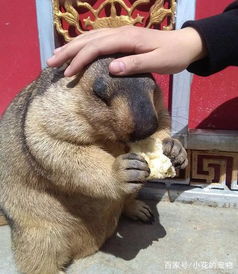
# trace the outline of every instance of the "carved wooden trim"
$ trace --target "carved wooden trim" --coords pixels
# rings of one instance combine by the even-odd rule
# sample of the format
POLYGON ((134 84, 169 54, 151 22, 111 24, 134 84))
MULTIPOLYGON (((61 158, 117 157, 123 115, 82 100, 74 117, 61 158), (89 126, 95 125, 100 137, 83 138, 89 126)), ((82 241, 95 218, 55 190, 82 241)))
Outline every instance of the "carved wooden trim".
POLYGON ((213 151, 197 150, 188 150, 189 160, 189 164, 185 171, 180 171, 176 179, 179 185, 179 180, 183 179, 189 181, 191 186, 196 186, 212 188, 220 189, 225 190, 238 190, 238 153, 236 152, 213 151))
POLYGON ((137 25, 149 28, 162 23, 166 19, 170 19, 168 23, 160 27, 165 30, 174 29, 176 5, 176 0, 156 0, 152 6, 149 0, 138 0, 129 6, 128 2, 121 0, 104 0, 99 6, 91 5, 87 2, 83 1, 73 1, 67 0, 63 1, 57 0, 53 0, 54 22, 57 32, 61 34, 66 42, 70 41, 73 38, 70 32, 69 28, 74 28, 76 34, 81 34, 90 29, 94 29, 110 27, 117 27, 125 25, 137 25), (149 11, 147 16, 140 14, 139 8, 144 5, 150 5, 149 11), (81 9, 87 10, 90 14, 87 18, 81 19, 81 9), (109 5, 110 11, 109 16, 101 16, 101 15, 109 5), (64 25, 64 22, 69 26, 67 29, 64 25), (118 6, 120 10, 118 15, 118 6))
POLYGON ((227 189, 236 189, 238 181, 238 153, 225 152, 217 151, 212 151, 192 150, 191 168, 192 172, 190 181, 191 179, 190 185, 199 185, 210 184, 212 188, 227 189))

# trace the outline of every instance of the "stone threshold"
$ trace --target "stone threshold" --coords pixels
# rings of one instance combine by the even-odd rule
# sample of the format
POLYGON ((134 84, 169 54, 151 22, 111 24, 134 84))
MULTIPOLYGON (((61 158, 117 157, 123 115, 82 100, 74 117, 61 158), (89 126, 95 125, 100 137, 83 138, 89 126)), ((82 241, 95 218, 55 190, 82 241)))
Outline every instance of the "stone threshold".
POLYGON ((234 190, 230 190, 214 189, 208 185, 205 187, 199 187, 186 185, 176 184, 172 184, 168 182, 150 182, 145 184, 139 195, 142 199, 150 200, 154 200, 185 203, 199 205, 203 205, 213 207, 238 208, 238 191, 234 190))

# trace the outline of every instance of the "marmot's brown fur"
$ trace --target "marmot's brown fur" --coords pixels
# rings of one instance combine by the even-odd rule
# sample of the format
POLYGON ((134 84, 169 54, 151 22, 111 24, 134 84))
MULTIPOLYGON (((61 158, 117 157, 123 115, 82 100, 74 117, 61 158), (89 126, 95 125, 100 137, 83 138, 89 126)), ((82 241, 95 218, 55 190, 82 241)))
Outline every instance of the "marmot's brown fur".
POLYGON ((134 182, 144 181, 149 174, 148 165, 142 157, 131 153, 126 153, 126 142, 142 139, 154 133, 164 140, 164 150, 177 166, 186 165, 186 153, 179 142, 169 138, 169 116, 163 106, 160 91, 149 74, 126 77, 111 77, 108 72, 108 65, 112 58, 100 58, 93 63, 83 72, 74 77, 64 78, 62 69, 46 68, 39 78, 22 91, 13 101, 3 116, 0 123, 0 206, 7 218, 11 227, 13 248, 18 269, 26 274, 56 274, 71 260, 84 257, 97 251, 108 237, 112 235, 117 225, 119 216, 123 213, 132 218, 150 222, 153 218, 148 206, 134 197, 142 185, 134 182))

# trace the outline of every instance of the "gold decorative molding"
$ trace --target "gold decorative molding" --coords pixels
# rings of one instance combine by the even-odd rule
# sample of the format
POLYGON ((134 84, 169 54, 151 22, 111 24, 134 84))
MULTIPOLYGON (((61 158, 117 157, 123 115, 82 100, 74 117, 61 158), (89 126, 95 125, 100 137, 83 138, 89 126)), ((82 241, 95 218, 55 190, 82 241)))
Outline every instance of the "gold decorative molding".
POLYGON ((169 23, 165 26, 161 29, 168 30, 173 29, 175 20, 176 0, 156 0, 149 10, 148 17, 140 15, 140 13, 137 9, 144 5, 149 5, 151 1, 147 0, 136 0, 129 8, 123 0, 106 0, 101 3, 99 7, 95 8, 87 2, 64 0, 62 5, 60 5, 59 0, 53 0, 54 22, 56 29, 64 38, 66 42, 70 41, 73 38, 70 34, 69 29, 64 28, 62 22, 65 21, 69 26, 74 28, 77 34, 81 34, 90 29, 94 29, 110 27, 117 27, 125 25, 138 25, 149 28, 162 23, 166 17, 169 19, 169 23), (80 16, 80 9, 86 10, 91 13, 87 18, 81 19, 80 16), (109 6, 110 8, 110 16, 101 17, 100 14, 109 6), (125 15, 123 14, 117 15, 117 8, 118 6, 125 11, 125 15), (169 6, 167 9, 164 5, 169 2, 169 6), (136 15, 133 14, 137 11, 136 15))

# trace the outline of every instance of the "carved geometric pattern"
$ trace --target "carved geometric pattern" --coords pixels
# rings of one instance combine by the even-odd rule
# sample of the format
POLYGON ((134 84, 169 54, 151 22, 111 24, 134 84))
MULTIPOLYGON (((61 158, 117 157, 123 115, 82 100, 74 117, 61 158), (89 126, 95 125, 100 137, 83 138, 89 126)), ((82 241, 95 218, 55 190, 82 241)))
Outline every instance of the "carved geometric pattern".
POLYGON ((139 0, 131 2, 126 0, 104 0, 98 5, 97 1, 93 4, 89 4, 95 2, 87 1, 53 0, 54 20, 57 32, 61 34, 66 42, 70 41, 75 36, 91 29, 94 29, 110 27, 117 27, 125 25, 135 25, 149 28, 154 27, 166 30, 174 29, 176 5, 176 0, 157 0, 153 1, 145 0, 139 0))
POLYGON ((185 170, 179 170, 175 179, 175 181, 178 179, 177 183, 188 184, 192 186, 209 187, 207 188, 238 190, 238 153, 219 151, 190 150, 187 150, 188 156, 188 165, 185 170))
POLYGON ((225 152, 217 151, 199 151, 193 150, 191 153, 191 163, 190 161, 191 166, 190 185, 200 185, 209 184, 209 187, 213 188, 224 189, 234 189, 232 190, 238 189, 238 153, 225 152))

